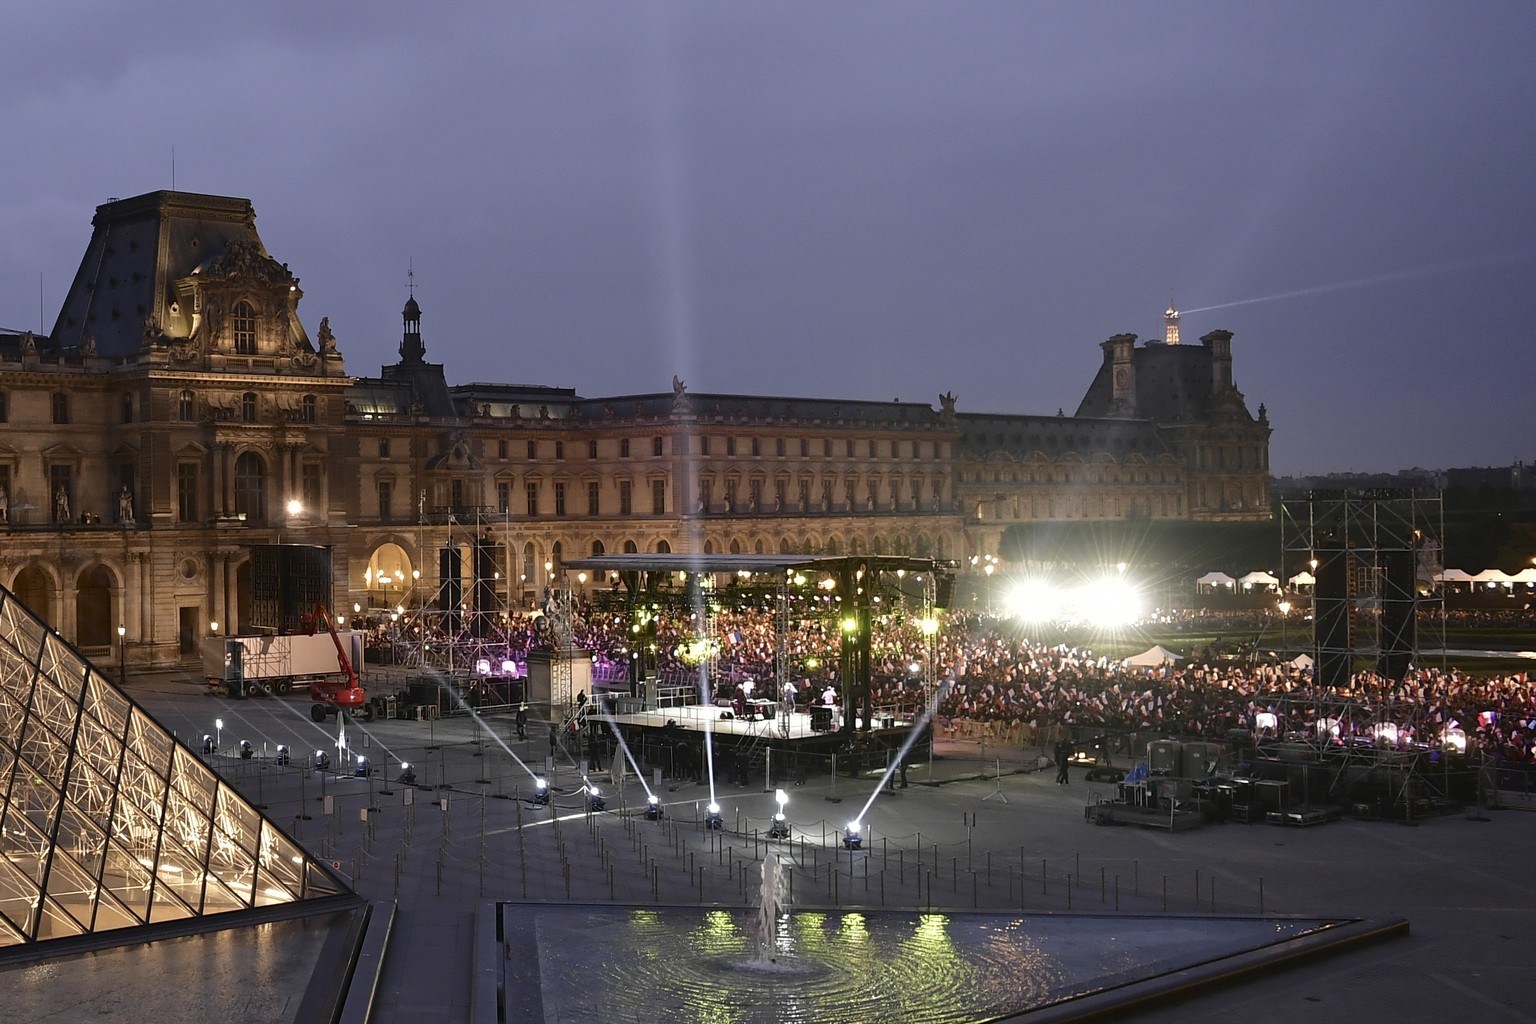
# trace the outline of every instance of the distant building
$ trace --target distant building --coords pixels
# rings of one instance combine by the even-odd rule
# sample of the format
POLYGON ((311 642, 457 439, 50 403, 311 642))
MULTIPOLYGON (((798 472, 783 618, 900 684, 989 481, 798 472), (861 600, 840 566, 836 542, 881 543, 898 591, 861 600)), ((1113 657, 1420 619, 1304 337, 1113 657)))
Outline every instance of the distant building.
POLYGON ((350 375, 326 318, 311 336, 299 318, 300 279, 265 251, 248 200, 161 191, 99 206, 85 255, 49 336, 0 332, 0 493, 4 493, 0 580, 88 654, 108 655, 120 641, 134 665, 169 665, 192 655, 209 632, 243 631, 251 623, 250 545, 298 541, 332 548, 338 611, 440 602, 477 564, 507 606, 534 601, 568 557, 622 551, 901 553, 958 559, 998 551, 1006 527, 1026 521, 1144 518, 1214 520, 1268 518, 1268 417, 1250 415, 1232 380, 1230 334, 1214 330, 1198 346, 1178 344, 1176 311, 1168 311, 1166 339, 1137 346, 1134 334, 1103 342, 1103 364, 1071 417, 961 413, 949 393, 938 404, 694 393, 680 379, 664 392, 588 399, 567 388, 499 383, 449 384, 443 365, 427 362, 420 305, 405 303, 399 360, 370 378, 350 375))

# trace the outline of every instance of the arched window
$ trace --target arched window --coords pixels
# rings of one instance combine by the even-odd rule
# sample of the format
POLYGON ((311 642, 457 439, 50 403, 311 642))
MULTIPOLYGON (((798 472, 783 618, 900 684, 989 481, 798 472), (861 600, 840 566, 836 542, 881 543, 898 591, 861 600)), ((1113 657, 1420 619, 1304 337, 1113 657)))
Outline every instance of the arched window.
POLYGON ((669 542, 663 539, 658 541, 656 547, 656 553, 661 554, 671 553, 671 550, 669 542))
POLYGON ((241 416, 242 422, 253 423, 257 421, 257 395, 253 392, 245 392, 241 398, 241 416))
POLYGON ((255 311, 248 301, 240 301, 234 308, 231 319, 234 353, 253 356, 257 352, 255 311))
POLYGON ((594 557, 605 554, 605 548, 604 543, 600 540, 593 540, 591 547, 591 555, 594 557))
POLYGON ((623 547, 624 554, 633 554, 638 552, 638 548, 635 541, 631 540, 625 540, 623 547))
POLYGON ((235 510, 237 514, 243 514, 248 522, 264 522, 266 518, 265 465, 256 453, 247 452, 238 457, 235 464, 235 510))
POLYGON ((184 389, 178 393, 178 419, 183 422, 192 422, 195 418, 195 397, 193 391, 184 389))
POLYGON ((523 550, 523 559, 522 578, 525 585, 537 579, 536 564, 536 552, 532 541, 525 543, 523 550))

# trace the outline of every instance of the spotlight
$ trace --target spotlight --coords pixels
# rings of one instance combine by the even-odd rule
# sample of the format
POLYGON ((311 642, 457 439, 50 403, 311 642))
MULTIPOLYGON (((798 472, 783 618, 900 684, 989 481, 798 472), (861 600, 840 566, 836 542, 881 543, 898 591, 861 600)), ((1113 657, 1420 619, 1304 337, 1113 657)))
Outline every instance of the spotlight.
POLYGON ((852 850, 862 849, 862 825, 860 821, 852 821, 846 826, 843 837, 843 847, 852 850))
POLYGON ((367 758, 359 755, 356 760, 355 771, 355 777, 360 778, 364 778, 368 777, 369 769, 367 758))
POLYGON ((550 793, 547 780, 540 776, 535 777, 535 794, 533 799, 535 804, 540 805, 547 805, 550 801, 550 793))
POLYGON ((790 838, 790 828, 784 813, 781 811, 774 815, 768 834, 770 839, 786 839, 790 838))
POLYGON ((647 820, 654 821, 660 820, 664 815, 664 811, 657 796, 653 794, 648 797, 647 807, 645 811, 645 816, 647 820))
POLYGON ((712 802, 706 807, 705 825, 706 829, 718 830, 723 829, 723 821, 718 804, 712 802))
POLYGON ((399 780, 403 785, 412 786, 416 785, 416 776, 414 770, 410 764, 406 762, 402 762, 399 780))
POLYGON ((331 765, 331 760, 329 754, 325 751, 321 750, 317 750, 314 755, 314 766, 316 770, 328 770, 331 765))
POLYGON ((242 740, 239 743, 239 755, 241 759, 251 759, 254 752, 252 746, 248 740, 242 740))
POLYGON ((589 810, 595 812, 605 810, 606 802, 601 792, 595 785, 589 785, 587 790, 588 796, 588 804, 589 810))
POLYGON ((284 766, 290 764, 290 759, 289 746, 280 743, 276 748, 275 761, 277 765, 284 766))
POLYGON ((202 739, 202 752, 206 755, 212 755, 216 749, 213 736, 205 734, 202 739))

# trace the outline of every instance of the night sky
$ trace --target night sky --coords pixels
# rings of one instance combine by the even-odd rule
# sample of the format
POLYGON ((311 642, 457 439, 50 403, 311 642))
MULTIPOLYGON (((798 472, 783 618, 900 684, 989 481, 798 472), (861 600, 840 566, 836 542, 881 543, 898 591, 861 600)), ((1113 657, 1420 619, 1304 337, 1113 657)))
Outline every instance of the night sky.
POLYGON ((1527 2, 1045 3, 526 2, 317 4, 310 0, 233 4, 61 0, 5 6, 0 132, 7 149, 0 207, 0 326, 50 330, 100 203, 168 187, 176 189, 251 198, 268 251, 302 278, 306 328, 328 316, 351 373, 372 374, 396 358, 411 266, 429 360, 446 363, 449 380, 564 385, 587 397, 665 391, 676 373, 692 390, 925 402, 953 390, 961 412, 1071 413, 1100 363, 1099 341, 1122 331, 1158 338, 1169 299, 1185 310, 1185 342, 1218 327, 1234 331, 1234 374, 1253 411, 1265 402, 1274 428, 1271 466, 1279 474, 1536 462, 1536 6, 1527 2))

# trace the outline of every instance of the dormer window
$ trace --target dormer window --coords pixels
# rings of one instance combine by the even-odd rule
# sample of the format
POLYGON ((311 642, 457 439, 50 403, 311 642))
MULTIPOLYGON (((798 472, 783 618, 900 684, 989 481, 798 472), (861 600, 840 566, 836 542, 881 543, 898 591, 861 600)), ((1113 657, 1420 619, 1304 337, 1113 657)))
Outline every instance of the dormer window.
POLYGON ((257 350, 256 337, 256 320, 254 308, 247 301, 240 301, 234 308, 231 320, 234 350, 236 354, 247 355, 255 355, 257 350))

